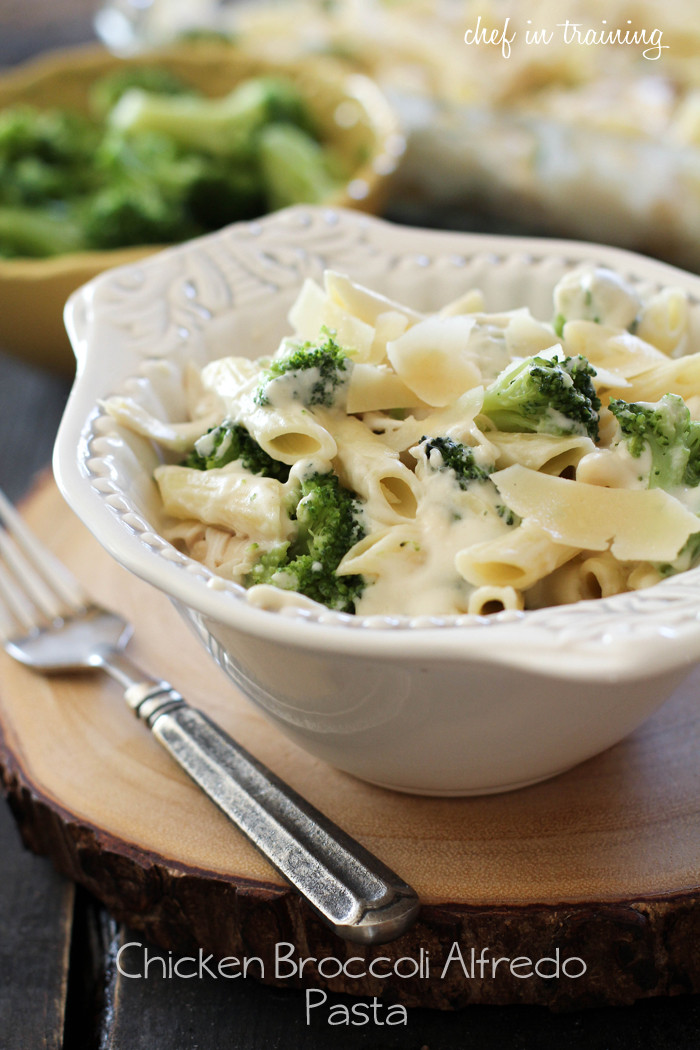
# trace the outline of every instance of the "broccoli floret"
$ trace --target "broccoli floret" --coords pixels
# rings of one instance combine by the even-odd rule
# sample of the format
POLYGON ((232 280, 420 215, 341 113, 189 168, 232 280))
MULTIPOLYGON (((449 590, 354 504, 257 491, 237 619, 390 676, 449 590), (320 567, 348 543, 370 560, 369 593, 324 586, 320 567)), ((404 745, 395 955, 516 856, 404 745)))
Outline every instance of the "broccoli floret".
POLYGON ((128 244, 175 242, 215 229, 223 224, 259 215, 264 209, 264 196, 253 166, 233 165, 218 158, 208 158, 202 154, 182 152, 168 136, 151 133, 125 137, 111 132, 102 144, 94 162, 105 187, 95 195, 86 210, 85 224, 90 242, 96 247, 115 247, 128 244))
POLYGON ((89 189, 92 183, 91 160, 98 136, 97 129, 81 115, 57 110, 41 110, 28 105, 8 108, 0 114, 0 202, 9 205, 41 205, 75 197, 89 189))
POLYGON ((293 398, 299 400, 308 407, 318 406, 331 407, 337 400, 350 375, 351 360, 326 328, 324 332, 326 339, 324 343, 316 344, 309 342, 295 346, 290 354, 272 362, 255 394, 255 402, 260 405, 269 404, 273 398, 274 384, 284 384, 285 389, 290 390, 293 398))
POLYGON ((111 133, 103 141, 95 157, 95 164, 102 187, 87 204, 84 219, 87 237, 92 247, 109 248, 130 245, 177 242, 202 232, 188 211, 187 196, 193 184, 206 173, 206 164, 202 157, 180 155, 175 144, 164 135, 146 134, 128 139, 111 133))
POLYGON ((270 457, 253 438, 244 426, 238 423, 224 422, 219 426, 210 430, 195 443, 195 450, 187 457, 182 465, 201 470, 207 470, 222 467, 236 460, 240 460, 243 466, 252 473, 274 478, 283 483, 288 480, 290 467, 270 457))
POLYGON ((89 99, 91 108, 96 115, 102 118, 113 108, 127 91, 137 89, 150 93, 169 96, 196 95, 200 93, 170 70, 160 66, 153 67, 149 66, 135 67, 128 66, 117 70, 98 79, 90 88, 89 99))
MULTIPOLYGON (((280 77, 257 77, 246 80, 223 99, 201 97, 165 68, 143 67, 121 70, 97 82, 92 89, 92 108, 108 115, 101 125, 79 114, 17 106, 0 114, 0 204, 12 208, 51 208, 50 221, 66 215, 65 249, 58 238, 46 237, 46 251, 40 251, 41 239, 33 228, 22 241, 7 232, 1 250, 7 255, 55 254, 77 248, 111 249, 128 245, 177 243, 237 221, 255 218, 279 203, 317 199, 303 188, 304 184, 320 186, 329 152, 317 144, 309 108, 296 85, 280 77), (287 160, 274 144, 278 142, 304 142, 308 155, 304 173, 293 166, 302 154, 291 149, 287 160), (292 198, 282 200, 283 186, 292 186, 292 198), (288 163, 288 177, 279 167, 288 163)), ((334 175, 326 174, 329 187, 334 175)))
POLYGON ((483 482, 489 480, 490 472, 476 464, 473 450, 467 446, 448 437, 422 437, 421 442, 428 465, 434 469, 448 469, 454 472, 458 484, 461 489, 466 490, 473 482, 483 482))
POLYGON ((258 146, 261 171, 267 195, 268 209, 273 210, 297 203, 318 203, 328 199, 337 191, 341 180, 334 178, 329 170, 329 156, 327 151, 305 131, 291 124, 270 124, 260 132, 258 146))
POLYGON ((504 504, 500 503, 498 491, 490 479, 491 469, 481 466, 477 463, 473 449, 449 437, 423 437, 418 448, 423 454, 427 467, 433 471, 450 471, 461 491, 468 491, 477 496, 486 507, 490 507, 507 525, 512 526, 520 523, 520 518, 504 504))
POLYGON ((624 443, 630 455, 639 459, 644 453, 649 455, 648 487, 669 490, 682 486, 696 487, 700 482, 700 423, 691 420, 690 411, 681 397, 673 394, 667 394, 656 403, 629 403, 619 399, 610 399, 609 407, 620 427, 620 441, 624 443))
POLYGON ((21 105, 7 108, 0 113, 0 155, 4 161, 12 162, 31 155, 53 164, 78 164, 90 157, 97 131, 92 122, 78 113, 55 109, 42 110, 30 105, 21 105))
POLYGON ((202 173, 192 179, 185 193, 185 207, 192 220, 204 231, 212 231, 234 222, 252 219, 266 212, 266 201, 264 191, 254 167, 241 164, 229 165, 212 158, 202 173))
POLYGON ((90 203, 86 213, 85 230, 89 245, 94 248, 109 249, 132 245, 167 244, 187 237, 189 232, 185 226, 185 217, 178 209, 174 209, 158 194, 157 190, 144 187, 137 191, 125 185, 106 188, 98 193, 90 203))
MULTIPOLYGON (((619 424, 619 438, 613 448, 624 448, 629 455, 640 460, 641 477, 650 489, 661 488, 672 494, 685 486, 695 489, 700 483, 700 423, 692 420, 687 406, 679 395, 667 394, 655 403, 629 403, 619 399, 611 399, 608 406, 619 424)), ((691 535, 673 562, 656 565, 662 575, 666 576, 687 570, 694 564, 700 554, 700 532, 691 535)))
MULTIPOLYGON (((289 542, 284 542, 269 550, 265 551, 245 578, 245 586, 249 587, 258 584, 274 584, 273 578, 278 571, 283 573, 288 561, 289 542)), ((289 587, 281 589, 298 589, 290 585, 289 587)))
POLYGON ((191 150, 201 150, 216 156, 254 156, 257 149, 257 138, 261 130, 270 123, 289 122, 308 128, 311 122, 305 102, 296 87, 288 81, 273 77, 257 77, 244 81, 225 97, 216 99, 185 96, 165 96, 153 94, 136 88, 126 92, 109 114, 109 124, 124 134, 154 132, 167 135, 180 145, 191 150))
POLYGON ((336 571, 346 552, 365 535, 359 502, 353 493, 343 487, 333 471, 326 473, 316 473, 301 481, 300 496, 292 515, 297 521, 297 538, 290 544, 283 544, 264 554, 245 579, 247 585, 266 583, 288 590, 294 590, 332 609, 354 613, 355 604, 367 583, 361 575, 337 576, 336 571))
POLYGON ((587 435, 596 441, 598 435, 599 411, 601 404, 592 382, 595 371, 585 357, 580 356, 549 360, 538 356, 530 357, 505 370, 485 391, 482 412, 500 430, 515 432, 535 432, 559 435, 574 434, 587 435))
POLYGON ((52 210, 48 208, 9 208, 0 206, 0 257, 9 258, 19 257, 40 258, 63 254, 81 250, 85 247, 84 237, 78 222, 66 212, 52 210))
POLYGON ((304 99, 292 83, 273 77, 261 77, 248 80, 221 99, 158 95, 134 88, 126 92, 108 116, 112 140, 126 143, 122 149, 128 159, 128 143, 152 137, 165 144, 162 159, 153 158, 149 177, 157 183, 159 192, 169 192, 160 174, 167 167, 180 168, 184 160, 198 161, 201 171, 192 174, 179 199, 187 214, 203 233, 239 219, 249 219, 268 211, 291 203, 319 201, 331 195, 339 184, 327 168, 328 152, 313 137, 310 114, 304 99))

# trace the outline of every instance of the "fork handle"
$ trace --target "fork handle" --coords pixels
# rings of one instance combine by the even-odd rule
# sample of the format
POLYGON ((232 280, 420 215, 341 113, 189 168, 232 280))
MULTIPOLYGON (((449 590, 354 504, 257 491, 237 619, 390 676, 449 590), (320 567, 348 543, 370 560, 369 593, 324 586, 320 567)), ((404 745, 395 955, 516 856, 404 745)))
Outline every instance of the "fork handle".
POLYGON ((128 704, 187 773, 297 890, 340 937, 361 943, 385 943, 401 935, 414 922, 420 906, 416 892, 396 874, 289 787, 217 726, 206 714, 188 704, 166 681, 141 680, 133 683, 124 692, 128 704))

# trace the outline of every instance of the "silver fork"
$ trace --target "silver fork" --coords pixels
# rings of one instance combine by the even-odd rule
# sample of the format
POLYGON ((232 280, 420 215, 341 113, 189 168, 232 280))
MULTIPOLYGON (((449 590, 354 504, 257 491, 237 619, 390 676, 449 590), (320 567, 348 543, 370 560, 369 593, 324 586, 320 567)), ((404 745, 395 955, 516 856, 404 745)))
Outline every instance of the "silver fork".
POLYGON ((141 672, 123 653, 133 627, 120 616, 91 602, 73 576, 33 535, 0 490, 0 635, 9 655, 38 672, 50 674, 94 669, 105 671, 123 687, 126 703, 187 773, 299 892, 341 938, 362 943, 384 943, 400 936, 414 922, 419 906, 417 894, 403 880, 256 760, 202 712, 188 704, 170 684, 141 672))

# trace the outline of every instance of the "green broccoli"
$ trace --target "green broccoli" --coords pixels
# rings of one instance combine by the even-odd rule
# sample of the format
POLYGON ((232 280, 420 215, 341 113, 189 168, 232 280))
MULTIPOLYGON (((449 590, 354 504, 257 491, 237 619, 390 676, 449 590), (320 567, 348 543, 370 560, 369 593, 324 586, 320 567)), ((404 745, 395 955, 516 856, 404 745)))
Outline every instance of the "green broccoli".
POLYGON ((420 441, 428 466, 434 469, 447 469, 454 472, 459 487, 463 490, 467 490, 473 482, 484 482, 489 480, 490 472, 477 464, 475 459, 473 450, 469 447, 448 437, 424 437, 420 441))
POLYGON ((662 488, 668 491, 683 486, 696 487, 700 482, 700 423, 691 420, 690 411, 681 397, 673 394, 667 394, 655 403, 629 403, 619 399, 611 399, 608 406, 619 424, 620 436, 619 444, 624 444, 631 457, 638 458, 648 454, 648 470, 647 483, 649 488, 662 488))
POLYGON ((367 582, 361 575, 337 576, 336 571, 346 552, 365 535, 360 504, 355 495, 341 485, 333 471, 326 473, 314 473, 301 482, 298 501, 291 514, 297 523, 297 534, 292 543, 279 545, 264 554, 245 579, 246 586, 265 583, 289 590, 294 590, 332 609, 353 613, 367 582))
POLYGON ((342 179, 334 178, 329 169, 330 157, 328 151, 303 130, 291 124, 272 123, 260 131, 258 142, 260 165, 263 181, 266 188, 269 209, 273 210, 297 203, 319 203, 331 197, 340 186, 342 179))
POLYGON ((500 430, 516 432, 535 432, 558 435, 574 434, 587 435, 596 441, 598 436, 599 412, 601 405, 592 382, 595 371, 585 357, 579 356, 557 360, 534 356, 526 359, 505 370, 485 391, 482 412, 500 430))
POLYGON ((92 156, 98 140, 98 132, 91 122, 79 114, 53 110, 41 110, 31 105, 10 107, 0 113, 0 203, 10 206, 41 206, 76 197, 90 189, 93 182, 91 167, 92 156))
POLYGON ((233 165, 224 163, 216 157, 203 164, 204 170, 190 181, 185 194, 185 207, 192 221, 204 231, 213 231, 234 222, 256 218, 267 210, 265 192, 254 166, 239 164, 233 165))
POLYGON ((84 209, 84 224, 88 241, 94 248, 112 248, 129 245, 169 243, 185 239, 202 232, 187 209, 186 200, 192 184, 207 172, 203 158, 181 155, 175 145, 165 136, 149 134, 127 139, 111 133, 106 136, 96 154, 94 163, 101 187, 86 203, 84 209))
POLYGON ((325 342, 318 344, 310 342, 294 346, 291 353, 272 362, 256 392, 254 399, 258 405, 268 405, 274 398, 273 390, 281 385, 290 392, 292 398, 299 400, 307 407, 319 406, 330 407, 336 403, 349 378, 352 362, 328 330, 324 328, 325 342))
MULTIPOLYGON (((77 248, 109 249, 131 245, 176 243, 242 220, 249 220, 283 204, 327 198, 337 184, 332 152, 318 144, 310 108, 295 84, 281 77, 263 76, 246 79, 224 98, 213 99, 200 95, 163 67, 144 67, 120 69, 94 83, 89 99, 97 118, 95 122, 78 113, 21 106, 0 113, 0 207, 37 209, 25 239, 6 232, 1 249, 6 255, 57 254, 77 248), (38 210, 48 208, 46 250, 42 252, 38 210), (61 238, 47 235, 61 216, 66 217, 65 248, 61 248, 61 238)), ((23 222, 26 214, 20 210, 16 218, 23 222)))
POLYGON ((119 186, 108 186, 95 195, 86 210, 85 230, 88 243, 92 248, 109 249, 133 245, 168 244, 194 235, 194 231, 187 227, 184 213, 158 194, 157 189, 148 187, 133 188, 126 184, 119 186))
POLYGON ((149 132, 125 137, 113 132, 104 139, 95 157, 95 166, 103 186, 86 205, 84 219, 88 240, 95 247, 115 247, 128 244, 166 243, 179 241, 217 228, 222 224, 256 216, 264 210, 265 200, 253 166, 235 165, 197 153, 184 152, 167 136, 149 132))
POLYGON ((89 93, 89 102, 92 111, 100 118, 105 117, 127 91, 137 89, 154 94, 170 96, 187 95, 195 96, 201 94, 173 72, 161 66, 127 66, 119 68, 95 81, 91 86, 89 93))
MULTIPOLYGON (((621 399, 610 399, 609 407, 619 426, 619 437, 613 448, 624 448, 630 456, 640 460, 640 477, 645 480, 648 488, 661 488, 673 494, 684 487, 697 488, 700 483, 700 423, 692 420, 687 406, 680 396, 668 393, 655 403, 628 403, 621 399)), ((673 562, 656 565, 658 570, 665 576, 688 570, 700 555, 700 532, 691 535, 673 562)))
POLYGON ((40 258, 64 254, 81 250, 86 247, 80 224, 65 210, 43 208, 34 208, 6 207, 0 206, 0 257, 9 258, 19 257, 40 258))
POLYGON ((490 479, 491 469, 478 465, 472 448, 446 436, 432 437, 423 436, 419 445, 419 449, 425 458, 425 463, 431 471, 448 471, 452 473, 459 488, 463 491, 469 490, 475 495, 480 496, 484 504, 491 507, 508 526, 519 524, 520 519, 510 508, 499 502, 498 490, 490 479))
POLYGON ((108 116, 109 125, 123 134, 136 134, 148 131, 167 135, 184 148, 203 151, 215 156, 250 157, 255 155, 257 148, 257 136, 267 124, 291 122, 308 132, 312 121, 300 91, 290 82, 276 77, 255 77, 243 82, 223 98, 192 97, 187 95, 165 96, 134 88, 123 94, 108 116))
POLYGON ((274 478, 283 483, 288 480, 290 467, 269 456, 241 424, 227 421, 210 430, 195 443, 195 449, 181 465, 201 470, 207 470, 222 467, 236 460, 240 460, 244 468, 252 473, 274 478))

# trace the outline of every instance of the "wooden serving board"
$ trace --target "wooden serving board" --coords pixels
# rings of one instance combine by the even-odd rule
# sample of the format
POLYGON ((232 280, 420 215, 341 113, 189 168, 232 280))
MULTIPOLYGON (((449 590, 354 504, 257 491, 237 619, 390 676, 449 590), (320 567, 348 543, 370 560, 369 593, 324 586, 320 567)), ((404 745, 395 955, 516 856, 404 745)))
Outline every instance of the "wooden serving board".
POLYGON ((50 856, 58 868, 90 889, 116 916, 160 946, 184 953, 201 947, 216 956, 262 957, 266 981, 291 987, 307 985, 418 1005, 452 1009, 470 1003, 532 1002, 567 1008, 700 990, 700 673, 695 676, 655 717, 622 744, 547 783, 503 795, 461 799, 410 797, 364 784, 305 754, 266 722, 212 662, 163 595, 117 566, 68 510, 50 479, 44 479, 22 508, 29 523, 68 564, 97 599, 122 611, 137 627, 129 652, 144 668, 169 680, 289 783, 413 884, 424 902, 418 924, 396 943, 367 951, 338 940, 199 791, 127 709, 115 684, 99 674, 43 679, 0 654, 0 759, 5 789, 27 847, 50 856), (423 960, 422 970, 413 976, 323 978, 310 963, 299 980, 274 974, 275 944, 293 942, 300 956, 344 958, 359 955, 423 960), (492 958, 557 958, 579 957, 586 965, 569 964, 570 977, 514 976, 507 961, 492 971, 492 958), (471 951, 488 961, 483 971, 474 966, 471 951))

